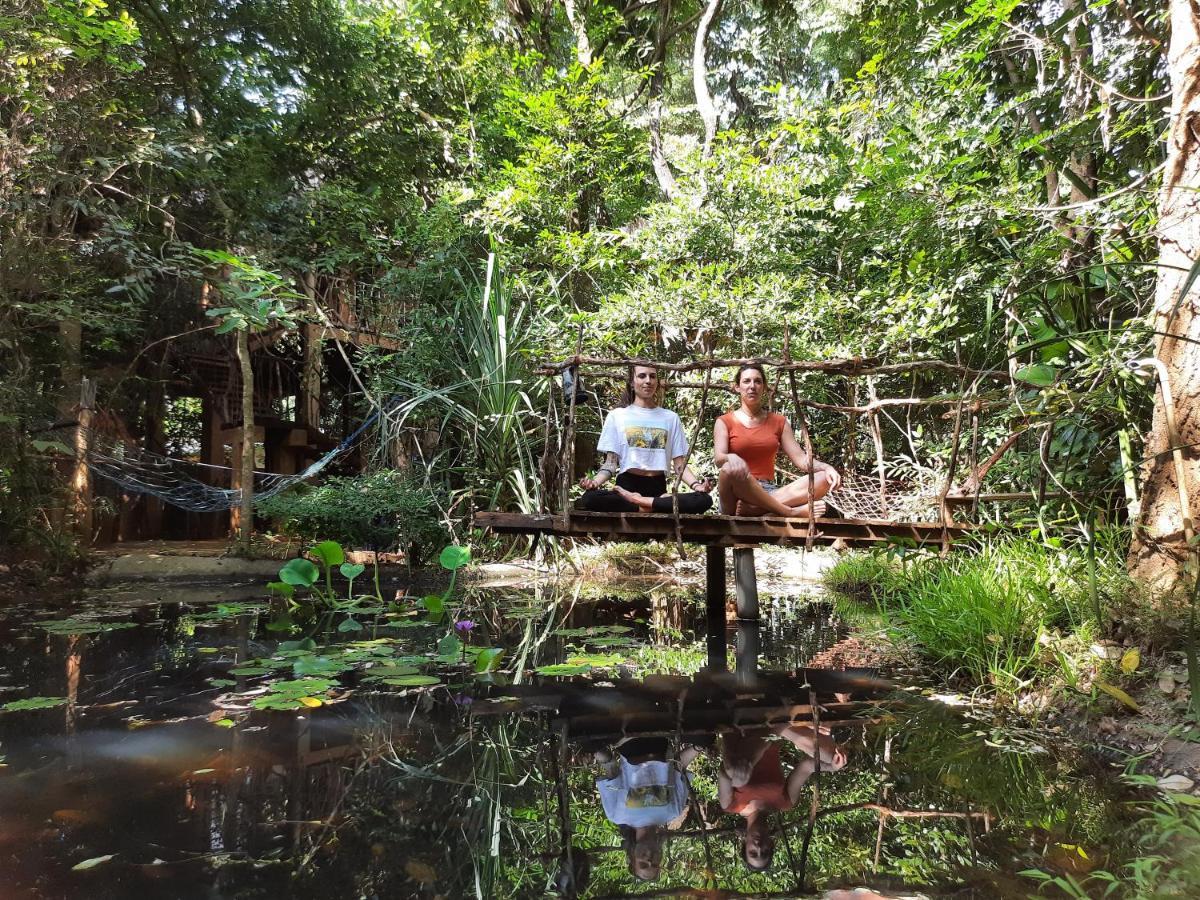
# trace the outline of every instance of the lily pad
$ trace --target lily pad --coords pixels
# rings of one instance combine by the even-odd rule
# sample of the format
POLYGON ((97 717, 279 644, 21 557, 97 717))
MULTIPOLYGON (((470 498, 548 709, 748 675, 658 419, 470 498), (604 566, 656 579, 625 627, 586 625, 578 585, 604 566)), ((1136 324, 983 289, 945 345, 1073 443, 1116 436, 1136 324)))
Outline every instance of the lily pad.
POLYGON ((443 549, 439 557, 439 562, 443 568, 453 571, 466 565, 470 562, 471 554, 469 548, 456 545, 450 545, 443 549))
POLYGON ((382 680, 384 684, 409 687, 412 686, 427 686, 441 684, 441 680, 435 676, 425 675, 407 675, 398 677, 386 678, 382 680))
POLYGON ((588 664, 553 664, 540 666, 535 669, 538 674, 550 676, 563 676, 583 674, 592 670, 592 666, 588 664))
POLYGON ((312 547, 309 552, 320 559, 327 567, 340 566, 345 560, 345 556, 342 546, 335 541, 327 540, 319 543, 312 547))
POLYGON ((62 706, 68 703, 68 699, 64 697, 52 697, 37 696, 8 702, 0 706, 0 710, 7 711, 19 711, 45 709, 62 706))
POLYGON ((317 580, 320 574, 317 566, 307 559, 298 558, 288 561, 279 571, 280 581, 290 585, 302 587, 311 587, 317 580))

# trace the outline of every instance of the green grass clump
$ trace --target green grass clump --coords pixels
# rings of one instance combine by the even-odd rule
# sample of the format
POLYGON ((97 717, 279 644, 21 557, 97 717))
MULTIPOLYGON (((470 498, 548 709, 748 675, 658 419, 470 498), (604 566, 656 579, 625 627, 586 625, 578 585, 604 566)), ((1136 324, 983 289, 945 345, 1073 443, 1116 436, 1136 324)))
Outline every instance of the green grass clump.
MULTIPOLYGON (((1004 539, 965 548, 945 558, 926 556, 908 560, 903 566, 880 554, 846 557, 826 574, 825 585, 836 594, 874 603, 887 618, 892 635, 909 644, 946 676, 965 676, 978 685, 990 686, 1001 694, 1013 694, 1036 673, 1045 655, 1038 643, 1039 635, 1056 630, 1075 631, 1095 615, 1085 550, 1065 549, 1028 540, 1004 539)), ((1100 607, 1125 590, 1125 574, 1117 554, 1106 554, 1097 559, 1095 585, 1100 607)))
POLYGON ((848 553, 840 558, 823 576, 824 587, 833 594, 849 600, 878 605, 884 605, 902 581, 899 563, 882 553, 848 553))

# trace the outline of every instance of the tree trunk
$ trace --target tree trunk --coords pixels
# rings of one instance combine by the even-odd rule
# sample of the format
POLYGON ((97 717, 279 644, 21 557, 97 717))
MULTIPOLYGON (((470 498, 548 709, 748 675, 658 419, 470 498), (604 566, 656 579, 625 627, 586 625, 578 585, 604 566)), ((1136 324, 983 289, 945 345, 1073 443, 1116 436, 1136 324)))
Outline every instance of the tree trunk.
POLYGON ((708 158, 711 154, 717 126, 717 112, 707 82, 706 45, 708 35, 721 6, 722 0, 707 0, 707 4, 699 21, 693 49, 693 84, 698 111, 704 124, 703 157, 708 158))
POLYGON ((568 21, 572 28, 576 42, 576 52, 577 60, 582 67, 589 67, 592 62, 592 52, 587 32, 585 15, 577 7, 578 0, 563 0, 568 21))
POLYGON ((1188 273, 1200 255, 1200 67, 1200 13, 1190 0, 1170 0, 1171 37, 1167 59, 1172 89, 1171 119, 1167 139, 1166 163, 1159 201, 1159 264, 1155 303, 1156 356, 1166 368, 1183 459, 1188 509, 1184 509, 1176 477, 1163 393, 1159 391, 1145 450, 1143 504, 1129 559, 1130 573, 1157 595, 1186 588, 1184 566, 1188 552, 1184 538, 1185 527, 1197 516, 1200 486, 1196 447, 1200 442, 1200 317, 1195 284, 1180 297, 1188 273))
POLYGON ((237 354, 240 365, 242 381, 242 442, 240 510, 238 536, 238 550, 248 556, 251 551, 251 538, 253 530, 253 507, 255 456, 254 388, 249 341, 249 330, 244 328, 237 331, 237 354))
POLYGON ((662 94, 665 81, 667 51, 669 42, 669 28, 672 0, 659 0, 655 35, 654 52, 650 63, 653 69, 648 88, 650 154, 654 171, 664 198, 670 200, 675 194, 677 187, 675 178, 663 149, 661 131, 663 112, 662 94))

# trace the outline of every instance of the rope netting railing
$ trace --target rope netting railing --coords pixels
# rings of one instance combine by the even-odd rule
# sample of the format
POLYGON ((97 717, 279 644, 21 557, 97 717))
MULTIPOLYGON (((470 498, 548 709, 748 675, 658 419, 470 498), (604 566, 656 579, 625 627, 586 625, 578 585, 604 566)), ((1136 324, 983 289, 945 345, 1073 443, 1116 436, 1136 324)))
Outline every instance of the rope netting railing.
MULTIPOLYGON (((994 457, 980 465, 981 419, 988 411, 1009 409, 1017 387, 1038 387, 1005 370, 981 370, 938 359, 923 359, 894 363, 861 357, 826 360, 791 360, 786 338, 783 357, 707 358, 673 363, 647 359, 621 359, 582 355, 539 365, 534 371, 540 376, 563 379, 560 455, 561 465, 559 500, 564 514, 570 516, 569 492, 574 461, 577 409, 593 405, 575 402, 579 397, 598 399, 584 387, 584 379, 623 380, 630 366, 650 366, 671 377, 660 380, 664 390, 700 390, 703 398, 733 391, 728 379, 718 383, 712 370, 734 370, 746 364, 765 365, 774 372, 774 409, 787 412, 808 456, 813 455, 812 416, 840 415, 845 418, 847 437, 839 469, 842 483, 825 498, 833 513, 848 519, 951 524, 950 506, 968 503, 973 511, 979 505, 981 480, 1023 428, 1004 439, 994 457), (898 419, 923 414, 927 424, 942 419, 954 421, 949 458, 934 459, 927 465, 915 464, 916 450, 912 432, 898 419), (818 375, 846 379, 845 403, 801 397, 796 377, 818 375), (943 387, 924 396, 884 397, 879 394, 880 381, 908 375, 914 382, 919 373, 935 377, 943 387), (884 431, 903 436, 904 453, 888 455, 884 431), (871 459, 858 459, 860 441, 871 459), (960 485, 954 481, 960 466, 966 475, 960 485), (957 390, 945 390, 947 380, 957 382, 957 390), (703 373, 703 381, 687 377, 703 373), (785 376, 791 391, 783 389, 785 376)), ((709 411, 701 399, 700 419, 709 411)))

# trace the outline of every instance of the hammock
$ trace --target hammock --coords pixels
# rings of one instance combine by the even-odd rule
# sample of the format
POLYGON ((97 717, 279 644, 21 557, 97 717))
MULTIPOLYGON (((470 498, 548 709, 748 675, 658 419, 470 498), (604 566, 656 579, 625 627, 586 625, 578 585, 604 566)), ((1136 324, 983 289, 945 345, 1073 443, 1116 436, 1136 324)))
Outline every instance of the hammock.
POLYGON ((849 471, 842 474, 842 480, 837 489, 829 493, 825 499, 843 518, 913 522, 938 520, 940 515, 940 500, 945 478, 933 472, 919 472, 912 482, 884 480, 882 496, 879 476, 849 471))
MULTIPOLYGON (((209 472, 212 480, 229 481, 235 470, 231 467, 202 464, 150 452, 93 431, 89 435, 89 448, 85 462, 91 471, 129 491, 153 496, 166 503, 191 512, 213 512, 231 509, 241 504, 242 492, 241 488, 225 488, 208 483, 199 476, 209 472)), ((383 411, 378 409, 351 434, 325 455, 299 473, 285 474, 254 472, 254 502, 264 500, 316 475, 349 449, 383 411)))

